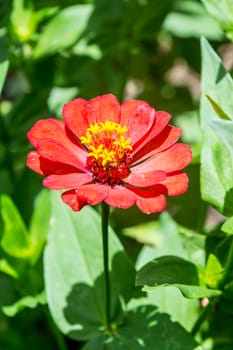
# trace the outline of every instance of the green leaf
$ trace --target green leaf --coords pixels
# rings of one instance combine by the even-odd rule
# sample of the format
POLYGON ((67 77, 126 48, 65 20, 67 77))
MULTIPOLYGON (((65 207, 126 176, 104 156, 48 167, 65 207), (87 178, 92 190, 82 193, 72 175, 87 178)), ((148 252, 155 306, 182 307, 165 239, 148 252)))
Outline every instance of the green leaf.
MULTIPOLYGON (((101 225, 99 216, 94 209, 88 207, 84 208, 78 213, 74 212, 62 202, 57 193, 53 193, 52 198, 52 207, 51 224, 49 236, 49 241, 45 251, 45 257, 44 261, 45 271, 45 281, 48 304, 52 315, 56 324, 63 333, 75 339, 89 339, 99 332, 105 322, 105 304, 103 270, 102 243, 101 233, 100 229, 101 225)), ((121 312, 121 304, 125 304, 128 300, 134 287, 135 273, 133 267, 124 252, 123 248, 111 229, 109 231, 109 248, 111 272, 110 275, 112 290, 111 297, 111 302, 112 318, 116 318, 121 312)))
POLYGON ((46 300, 44 291, 34 296, 27 296, 22 298, 16 302, 14 304, 5 306, 2 308, 4 313, 8 316, 10 317, 14 317, 17 313, 26 308, 30 308, 31 309, 35 308, 39 305, 44 305, 46 304, 46 300))
POLYGON ((2 36, 2 38, 0 35, 0 95, 2 91, 2 90, 5 80, 9 65, 9 51, 8 42, 6 38, 7 37, 2 36))
POLYGON ((221 279, 223 274, 223 268, 221 264, 217 258, 214 254, 210 254, 208 258, 206 267, 205 271, 205 275, 204 278, 207 286, 211 288, 216 289, 218 288, 218 283, 221 279))
POLYGON ((190 298, 194 298, 209 297, 221 294, 221 291, 208 289, 202 286, 200 275, 196 265, 182 258, 175 256, 163 256, 149 262, 138 271, 136 278, 136 285, 145 286, 143 290, 152 290, 160 286, 166 286, 170 285, 178 288, 185 297, 190 298))
POLYGON ((226 32, 227 36, 232 40, 233 40, 233 5, 232 0, 220 0, 222 1, 214 0, 202 0, 205 6, 208 11, 215 19, 226 32))
POLYGON ((231 76, 225 69, 220 58, 219 57, 212 48, 206 39, 202 37, 201 42, 202 69, 201 82, 202 95, 201 96, 201 121, 204 126, 211 119, 216 119, 218 116, 206 96, 211 96, 211 99, 214 100, 217 105, 233 120, 233 116, 232 112, 233 108, 233 95, 232 97, 233 82, 231 76))
POLYGON ((164 255, 172 255, 175 250, 176 255, 199 265, 204 266, 205 262, 205 253, 204 249, 205 243, 205 238, 204 236, 180 226, 173 219, 167 212, 163 212, 157 222, 150 223, 127 228, 124 232, 131 236, 134 234, 138 236, 141 231, 141 237, 146 236, 149 244, 148 244, 143 247, 138 255, 136 267, 141 267, 154 258, 164 255))
POLYGON ((203 6, 195 1, 186 0, 177 2, 173 11, 169 13, 165 20, 163 24, 163 29, 169 32, 178 37, 185 38, 191 38, 189 37, 199 38, 203 35, 208 38, 214 40, 219 40, 223 38, 223 33, 219 27, 215 20, 214 21, 205 10, 203 6))
POLYGON ((233 234, 233 217, 230 218, 224 222, 224 223, 221 228, 222 231, 228 234, 233 234))
POLYGON ((30 238, 33 248, 33 253, 31 258, 31 262, 33 265, 37 261, 40 256, 46 241, 49 225, 51 210, 51 205, 50 196, 51 192, 46 190, 42 190, 38 196, 36 200, 35 206, 30 224, 29 233, 30 231, 30 238))
POLYGON ((151 305, 145 305, 132 310, 126 315, 125 324, 124 324, 116 330, 112 336, 100 335, 93 338, 87 343, 83 350, 150 350, 154 349, 165 350, 169 349, 184 350, 198 350, 197 344, 190 334, 186 331, 176 322, 171 321, 170 317, 166 314, 159 313, 157 308, 151 305))
POLYGON ((0 271, 14 278, 18 278, 18 273, 9 263, 6 259, 0 259, 0 271))
POLYGON ((33 251, 33 247, 31 243, 29 235, 24 223, 19 213, 12 200, 6 195, 0 195, 0 213, 3 224, 3 229, 1 241, 1 245, 3 250, 10 255, 17 258, 27 258, 31 256, 33 251))
POLYGON ((231 119, 223 110, 210 96, 206 95, 206 96, 211 104, 213 108, 219 117, 226 120, 231 120, 231 119))
POLYGON ((201 186, 203 199, 207 201, 218 209, 223 214, 230 216, 233 214, 233 187, 232 183, 233 163, 233 141, 232 137, 233 127, 233 121, 229 121, 217 119, 215 120, 210 120, 205 129, 205 135, 202 153, 201 182, 201 186))
POLYGON ((13 3, 13 7, 12 12, 10 18, 10 26, 11 30, 18 40, 22 42, 26 41, 30 39, 34 33, 36 28, 36 22, 33 8, 33 4, 32 0, 29 0, 25 2, 24 0, 14 0, 13 3))
MULTIPOLYGON (((133 233, 136 229, 139 233, 141 227, 141 234, 150 238, 150 245, 146 245, 140 250, 136 265, 138 269, 154 258, 164 255, 172 255, 175 251, 177 255, 197 264, 204 266, 205 262, 205 253, 204 249, 205 243, 205 237, 196 233, 179 226, 166 211, 160 215, 159 221, 126 229, 133 233)), ((156 305, 159 311, 168 313, 174 321, 178 322, 189 331, 191 329, 193 324, 198 316, 199 308, 198 304, 196 300, 187 299, 183 297, 177 288, 171 287, 167 287, 165 288, 157 288, 152 291, 150 290, 144 298, 133 300, 133 306, 138 305, 147 304, 156 305)))
POLYGON ((34 51, 34 57, 37 58, 47 55, 51 55, 62 50, 71 46, 79 39, 85 28, 88 22, 91 13, 93 9, 91 5, 85 4, 87 5, 75 5, 67 7, 58 12, 44 27, 34 51))
POLYGON ((232 140, 233 122, 232 118, 233 102, 232 94, 233 86, 233 82, 230 74, 226 72, 219 58, 207 42, 203 37, 201 44, 202 48, 202 86, 201 109, 201 121, 203 133, 203 144, 201 158, 201 193, 203 199, 215 207, 223 214, 231 216, 233 212, 233 189, 232 182, 233 160, 233 144, 232 140), (230 120, 218 119, 222 116, 229 116, 230 120), (214 101, 214 107, 209 101, 206 96, 211 96, 211 101, 214 101))

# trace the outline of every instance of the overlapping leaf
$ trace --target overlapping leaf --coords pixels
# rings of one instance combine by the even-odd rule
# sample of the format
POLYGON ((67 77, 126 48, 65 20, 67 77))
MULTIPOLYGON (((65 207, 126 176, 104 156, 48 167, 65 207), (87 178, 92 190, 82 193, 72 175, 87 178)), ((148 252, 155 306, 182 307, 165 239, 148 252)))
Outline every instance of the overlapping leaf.
POLYGON ((206 40, 202 38, 202 87, 201 110, 201 117, 203 133, 203 145, 201 159, 201 188, 202 198, 217 208, 222 213, 229 216, 233 215, 233 185, 232 181, 233 165, 233 144, 232 140, 233 124, 233 100, 232 96, 233 82, 230 74, 225 71, 220 59, 212 49, 206 40))

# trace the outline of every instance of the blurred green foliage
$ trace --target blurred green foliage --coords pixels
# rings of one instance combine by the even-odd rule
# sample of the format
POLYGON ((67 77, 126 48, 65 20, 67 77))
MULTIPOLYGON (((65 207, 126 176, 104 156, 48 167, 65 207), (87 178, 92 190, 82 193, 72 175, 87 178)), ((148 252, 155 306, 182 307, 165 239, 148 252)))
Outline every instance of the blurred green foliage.
MULTIPOLYGON (((232 240, 233 226, 232 216, 233 200, 232 191, 233 153, 232 134, 233 126, 232 61, 233 5, 232 0, 93 0, 0 0, 0 257, 0 305, 4 306, 0 314, 0 348, 6 350, 51 349, 105 349, 144 348, 140 342, 135 344, 132 335, 141 336, 149 329, 145 350, 166 349, 166 341, 174 348, 174 335, 177 339, 176 348, 182 350, 194 349, 197 344, 188 333, 192 328, 204 350, 232 350, 233 294, 232 280, 233 250, 232 240), (189 191, 181 197, 168 200, 167 214, 144 216, 135 208, 111 211, 111 223, 119 239, 115 238, 113 246, 120 256, 117 262, 121 268, 113 277, 117 294, 123 294, 125 304, 129 298, 126 283, 130 278, 125 275, 135 271, 122 252, 122 244, 132 261, 140 268, 152 259, 156 261, 162 284, 171 284, 165 288, 157 288, 146 297, 141 294, 134 296, 128 317, 128 324, 106 342, 105 335, 98 332, 101 322, 93 299, 88 307, 85 294, 92 296, 94 285, 101 303, 98 258, 87 259, 89 233, 83 222, 82 229, 87 234, 74 243, 83 247, 77 274, 67 267, 67 261, 78 264, 74 259, 72 233, 75 226, 73 216, 46 191, 41 191, 41 178, 27 169, 25 163, 27 154, 30 149, 26 134, 35 121, 50 116, 61 118, 61 108, 64 103, 78 96, 88 99, 106 93, 114 93, 120 101, 133 98, 145 100, 157 109, 166 110, 174 116, 171 122, 183 129, 182 141, 191 144, 194 160, 187 170, 190 180, 189 191), (205 300, 185 300, 174 287, 194 298, 220 295, 209 303, 212 311, 205 320, 205 300), (85 307, 88 315, 82 322, 87 322, 89 335, 79 338, 80 331, 74 327, 85 307), (172 254, 183 264, 179 271, 184 278, 177 283, 168 272, 174 264, 172 254), (95 271, 88 282, 76 286, 74 281, 79 278, 81 282, 88 265, 95 271), (63 233, 67 234, 68 258, 63 251, 63 233), (199 275, 195 281, 188 279, 190 266, 199 275), (219 52, 231 72, 227 73, 215 51, 219 52), (43 265, 43 252, 48 232, 50 239, 43 265), (69 300, 77 309, 61 309, 69 300), (82 305, 78 308, 78 293, 82 293, 82 305), (66 232, 57 218, 64 217, 66 232), (152 345, 153 331, 159 335, 152 345), (155 305, 157 312, 152 313, 150 305, 155 305), (163 337, 163 330, 169 333, 169 338, 163 337), (206 37, 202 41, 202 52, 200 46, 200 36, 206 37), (46 278, 46 296, 44 290, 44 274, 46 278), (80 339, 91 339, 86 345, 80 339), (171 256, 161 260, 161 255, 171 256)), ((116 307, 116 317, 121 321, 126 309, 123 304, 116 307)), ((89 223, 96 224, 95 213, 90 210, 87 215, 89 223)), ((99 250, 97 243, 89 251, 95 257, 99 250)), ((154 277, 145 273, 145 280, 154 277)))

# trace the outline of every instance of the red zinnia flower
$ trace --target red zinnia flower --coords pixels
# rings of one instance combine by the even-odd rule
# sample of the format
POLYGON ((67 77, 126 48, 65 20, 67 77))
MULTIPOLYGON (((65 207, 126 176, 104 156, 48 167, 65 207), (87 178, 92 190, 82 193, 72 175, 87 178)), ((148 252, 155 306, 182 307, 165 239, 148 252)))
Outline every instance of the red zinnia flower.
POLYGON ((62 195, 62 200, 70 206, 74 211, 78 211, 86 204, 95 205, 103 201, 113 207, 128 208, 135 204, 144 213, 160 212, 166 207, 166 195, 171 196, 183 194, 187 190, 188 184, 188 176, 180 170, 190 163, 192 157, 190 147, 184 144, 176 143, 181 134, 181 130, 168 124, 170 117, 168 113, 161 111, 156 111, 144 101, 134 100, 125 101, 121 106, 115 96, 109 94, 97 97, 89 101, 79 98, 65 104, 63 110, 64 122, 56 119, 46 119, 37 121, 28 134, 29 140, 36 150, 29 153, 27 163, 32 170, 45 176, 43 182, 44 186, 54 190, 66 190, 62 195))

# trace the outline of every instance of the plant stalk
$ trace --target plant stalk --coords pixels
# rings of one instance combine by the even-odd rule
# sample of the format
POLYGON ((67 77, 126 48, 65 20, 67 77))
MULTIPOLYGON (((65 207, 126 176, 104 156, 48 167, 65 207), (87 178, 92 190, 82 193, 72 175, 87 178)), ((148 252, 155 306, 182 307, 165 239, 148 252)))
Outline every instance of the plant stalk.
POLYGON ((226 283, 227 283, 229 279, 231 274, 232 274, 233 266, 233 240, 232 240, 228 255, 226 263, 224 268, 224 272, 222 277, 220 281, 219 282, 219 287, 222 288, 223 288, 226 283))
POLYGON ((193 326, 192 331, 191 329, 191 333, 194 337, 197 334, 201 326, 207 318, 209 314, 212 310, 215 304, 218 302, 219 298, 217 296, 216 298, 212 298, 204 309, 203 309, 198 318, 193 326))
POLYGON ((105 287, 105 302, 106 324, 106 329, 107 331, 111 331, 111 306, 110 308, 111 298, 110 278, 109 269, 109 247, 108 232, 109 210, 109 206, 105 203, 103 201, 102 206, 102 218, 101 222, 102 232, 103 254, 104 275, 105 287))

